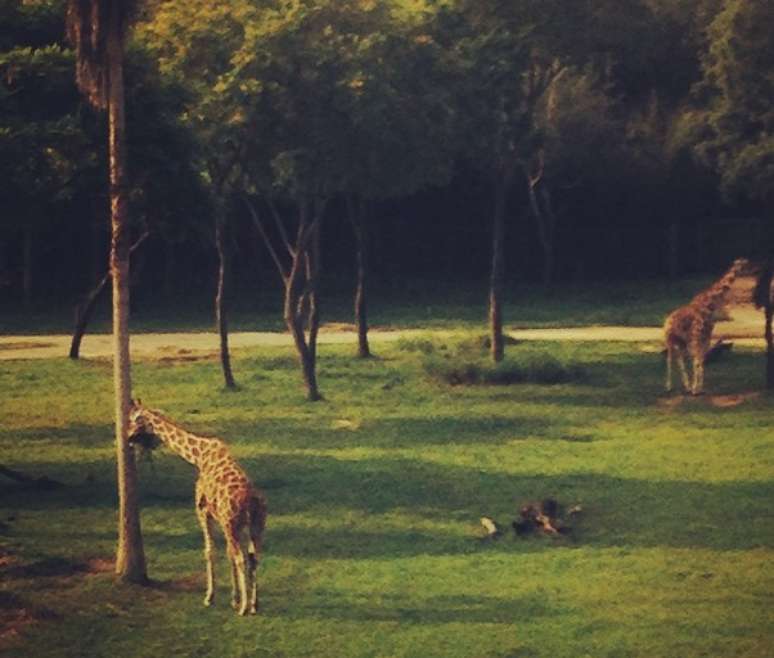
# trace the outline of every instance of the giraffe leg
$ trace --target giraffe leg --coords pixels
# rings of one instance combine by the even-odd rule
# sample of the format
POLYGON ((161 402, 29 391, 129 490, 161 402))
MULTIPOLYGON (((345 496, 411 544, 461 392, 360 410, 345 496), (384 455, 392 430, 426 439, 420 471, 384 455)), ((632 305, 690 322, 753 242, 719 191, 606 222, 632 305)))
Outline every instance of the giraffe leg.
POLYGON ((201 507, 197 506, 197 516, 204 535, 207 582, 207 588, 204 600, 204 605, 209 607, 212 603, 214 594, 214 546, 212 534, 212 521, 206 510, 201 507))
POLYGON ((691 352, 693 368, 693 383, 691 393, 694 395, 701 395, 703 391, 704 375, 704 358, 709 345, 708 341, 701 337, 693 342, 691 346, 691 352))
POLYGON ((248 551, 248 586, 250 590, 250 595, 249 614, 256 614, 258 607, 258 592, 256 572, 262 548, 262 536, 266 520, 266 507, 265 500, 261 497, 254 497, 251 502, 250 518, 249 529, 250 539, 248 551))
POLYGON ((696 354, 694 356, 694 370, 693 395, 700 395, 703 393, 704 375, 704 353, 702 349, 696 354))
POLYGON ((266 526, 266 500, 261 495, 252 497, 250 509, 250 544, 248 550, 248 558, 250 582, 248 583, 251 589, 250 594, 250 614, 256 614, 258 611, 258 580, 256 577, 256 572, 261 555, 261 551, 263 547, 263 531, 266 526))
POLYGON ((700 363, 701 359, 697 356, 693 356, 693 385, 691 388, 691 395, 698 395, 701 390, 701 386, 700 382, 701 378, 701 367, 700 363))
POLYGON ((231 605, 235 610, 239 608, 240 603, 239 596, 239 590, 238 573, 236 563, 229 552, 229 558, 232 590, 231 605))
POLYGON ((231 528, 227 535, 228 552, 232 567, 232 602, 240 615, 246 615, 248 608, 247 586, 246 579, 246 562, 244 552, 240 544, 238 532, 231 528))
POLYGON ((690 392, 691 388, 691 385, 687 369, 685 355, 683 349, 678 349, 678 364, 680 369, 683 386, 686 392, 690 392))
POLYGON ((248 610, 249 614, 256 614, 258 606, 258 597, 256 571, 257 571, 258 561, 255 544, 251 541, 247 559, 247 579, 246 586, 249 591, 250 595, 248 610))
POLYGON ((665 389, 668 394, 672 391, 672 370, 673 350, 672 346, 668 342, 667 346, 666 365, 666 378, 665 389))

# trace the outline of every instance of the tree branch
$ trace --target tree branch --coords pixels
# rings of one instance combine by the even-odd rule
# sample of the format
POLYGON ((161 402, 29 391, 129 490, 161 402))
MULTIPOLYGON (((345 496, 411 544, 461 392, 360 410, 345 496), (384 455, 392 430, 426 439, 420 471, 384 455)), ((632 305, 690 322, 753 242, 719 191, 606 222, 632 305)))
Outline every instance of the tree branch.
POLYGON ((282 262, 270 239, 263 223, 254 207, 247 197, 243 195, 242 199, 249 211, 253 223, 256 227, 260 234, 273 260, 284 283, 287 285, 290 274, 282 262))
POLYGON ((291 258, 295 257, 295 253, 287 235, 284 223, 273 199, 268 198, 267 201, 279 233, 286 248, 291 258))

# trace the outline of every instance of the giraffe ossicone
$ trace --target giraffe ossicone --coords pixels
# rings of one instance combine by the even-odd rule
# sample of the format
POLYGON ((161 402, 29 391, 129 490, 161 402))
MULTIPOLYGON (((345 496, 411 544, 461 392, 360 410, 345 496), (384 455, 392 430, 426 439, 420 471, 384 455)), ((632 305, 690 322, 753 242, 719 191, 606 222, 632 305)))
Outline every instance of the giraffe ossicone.
POLYGON ((195 491, 195 506, 198 519, 204 535, 207 583, 204 605, 211 605, 214 595, 214 553, 213 532, 216 524, 220 525, 225 537, 232 578, 232 605, 241 615, 257 613, 258 603, 256 571, 262 548, 262 538, 267 516, 267 506, 264 494, 251 483, 244 470, 231 455, 226 444, 220 439, 200 436, 185 430, 158 411, 146 408, 139 400, 134 400, 130 408, 128 433, 130 443, 140 442, 139 437, 152 436, 198 469, 195 491))

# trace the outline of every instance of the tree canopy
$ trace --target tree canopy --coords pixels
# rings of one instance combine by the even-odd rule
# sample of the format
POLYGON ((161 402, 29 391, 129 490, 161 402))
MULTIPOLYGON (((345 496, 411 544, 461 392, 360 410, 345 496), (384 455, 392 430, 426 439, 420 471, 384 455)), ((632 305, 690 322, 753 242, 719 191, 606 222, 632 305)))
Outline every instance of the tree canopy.
MULTIPOLYGON (((208 214, 229 218, 227 233, 245 232, 247 214, 237 198, 246 194, 259 203, 274 203, 289 223, 299 199, 328 198, 327 217, 333 227, 347 199, 371 203, 376 217, 392 217, 395 230, 378 218, 372 225, 376 265, 398 257, 409 270, 425 268, 425 247, 412 248, 397 234, 409 232, 412 244, 444 242, 439 261, 470 250, 478 256, 456 262, 460 272, 487 273, 493 180, 502 184, 505 251, 522 256, 510 260, 502 275, 539 278, 550 258, 554 279, 570 278, 591 268, 596 273, 670 272, 664 252, 673 250, 685 271, 708 267, 686 234, 724 215, 770 216, 772 205, 772 84, 771 3, 761 0, 627 0, 539 1, 319 0, 206 2, 202 0, 136 2, 128 51, 127 102, 132 221, 158 222, 164 236, 175 241, 211 241, 208 214), (668 246, 665 230, 676 226, 682 243, 668 246)), ((0 2, 0 195, 9 211, 0 229, 9 246, 0 256, 0 267, 17 277, 23 226, 51 234, 84 225, 85 203, 98 197, 100 164, 107 151, 94 115, 78 97, 70 75, 76 55, 63 40, 65 4, 58 0, 0 2)), ((102 43, 82 15, 83 46, 98 53, 102 43)), ((340 270, 352 259, 343 251, 326 262, 340 270)), ((98 69, 79 73, 97 88, 102 74, 98 69)))

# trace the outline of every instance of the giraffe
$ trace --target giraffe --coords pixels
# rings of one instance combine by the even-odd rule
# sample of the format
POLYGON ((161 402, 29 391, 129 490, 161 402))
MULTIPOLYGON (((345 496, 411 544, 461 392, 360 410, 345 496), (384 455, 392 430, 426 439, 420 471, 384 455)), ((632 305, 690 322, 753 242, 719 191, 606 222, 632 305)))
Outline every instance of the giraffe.
POLYGON ((262 546, 262 537, 267 515, 266 500, 262 492, 253 486, 244 471, 230 454, 227 445, 220 439, 198 436, 183 429, 157 411, 146 408, 138 399, 132 402, 129 419, 129 443, 140 443, 149 435, 155 437, 170 449, 199 470, 195 490, 196 513, 204 535, 207 584, 204 606, 211 606, 214 595, 214 555, 213 530, 216 522, 220 525, 225 537, 228 557, 231 565, 232 605, 240 615, 257 613, 258 600, 256 570, 262 546))
POLYGON ((703 393, 704 375, 704 360, 709 347, 712 333, 716 321, 721 317, 733 281, 748 267, 747 259, 736 259, 724 275, 709 287, 696 295, 688 304, 673 311, 665 321, 664 328, 667 358, 666 389, 669 393, 672 389, 672 362, 675 357, 679 366, 684 389, 694 395, 703 393), (685 361, 686 354, 692 358, 692 382, 688 374, 685 361))

